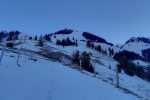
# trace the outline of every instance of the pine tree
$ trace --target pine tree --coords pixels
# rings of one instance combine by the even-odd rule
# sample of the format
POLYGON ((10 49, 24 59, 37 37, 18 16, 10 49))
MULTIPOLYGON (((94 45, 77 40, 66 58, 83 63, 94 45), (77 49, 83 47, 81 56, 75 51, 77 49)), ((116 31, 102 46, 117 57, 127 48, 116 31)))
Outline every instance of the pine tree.
POLYGON ((109 56, 115 55, 114 54, 114 50, 109 48, 108 51, 109 49, 109 56))
POLYGON ((90 55, 85 51, 84 51, 81 56, 81 66, 83 69, 88 71, 94 73, 94 69, 91 63, 90 62, 90 55))
POLYGON ((101 52, 101 46, 99 45, 95 48, 97 48, 97 51, 101 52))
POLYGON ((109 52, 109 56, 113 55, 112 54, 110 47, 108 50, 109 52))
POLYGON ((123 69, 125 73, 131 76, 134 76, 135 73, 134 73, 136 69, 136 65, 133 63, 128 59, 124 56, 122 57, 120 57, 119 64, 119 66, 123 69))
POLYGON ((16 30, 14 36, 16 41, 17 40, 20 39, 18 37, 21 32, 17 31, 16 30))
POLYGON ((37 42, 37 36, 36 34, 35 39, 37 42))
POLYGON ((72 63, 75 64, 79 65, 80 63, 80 53, 77 49, 77 51, 73 52, 72 59, 72 63))
POLYGON ((4 33, 0 32, 0 43, 3 39, 3 34, 4 33))
POLYGON ((112 48, 112 55, 114 55, 114 50, 112 48))
POLYGON ((88 40, 86 44, 87 47, 90 47, 90 43, 91 44, 89 40, 88 40))
POLYGON ((9 44, 8 42, 6 46, 10 48, 13 48, 14 46, 14 44, 10 42, 9 44))
POLYGON ((61 45, 61 41, 57 39, 56 41, 56 45, 61 45))
POLYGON ((14 32, 12 31, 10 32, 9 33, 7 40, 8 41, 12 41, 13 40, 14 32))
POLYGON ((8 41, 9 41, 6 46, 12 48, 14 47, 13 41, 11 40, 14 40, 14 33, 15 35, 14 31, 13 31, 9 32, 9 34, 7 40, 8 41))
POLYGON ((73 36, 72 40, 75 40, 73 36))
POLYGON ((43 46, 44 45, 43 40, 43 39, 42 35, 41 35, 38 41, 38 46, 43 46))
POLYGON ((44 37, 45 40, 50 41, 51 41, 51 39, 50 35, 46 34, 44 37))
POLYGON ((68 38, 70 37, 67 37, 66 42, 66 46, 71 45, 72 45, 72 41, 68 38))
POLYGON ((78 40, 76 38, 75 43, 75 45, 78 46, 78 40))
POLYGON ((63 47, 66 46, 66 40, 64 38, 61 43, 61 44, 63 47))

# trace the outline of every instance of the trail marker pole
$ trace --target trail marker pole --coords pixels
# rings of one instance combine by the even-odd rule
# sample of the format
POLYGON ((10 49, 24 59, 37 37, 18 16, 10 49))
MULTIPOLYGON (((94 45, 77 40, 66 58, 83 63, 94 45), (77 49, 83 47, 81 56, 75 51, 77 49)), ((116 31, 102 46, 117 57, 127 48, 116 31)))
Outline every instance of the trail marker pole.
POLYGON ((118 89, 119 85, 119 77, 118 66, 116 66, 116 76, 117 82, 116 86, 118 89))
POLYGON ((0 65, 2 60, 6 47, 7 43, 6 39, 5 41, 2 52, 1 51, 0 61, 0 65))

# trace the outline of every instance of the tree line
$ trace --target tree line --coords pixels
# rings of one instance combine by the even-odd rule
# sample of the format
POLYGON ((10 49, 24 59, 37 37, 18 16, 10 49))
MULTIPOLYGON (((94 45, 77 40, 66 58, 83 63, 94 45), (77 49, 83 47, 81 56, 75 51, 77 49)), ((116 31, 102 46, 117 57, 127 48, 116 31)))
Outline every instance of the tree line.
POLYGON ((57 45, 62 45, 64 47, 64 46, 78 46, 78 40, 73 38, 72 40, 68 37, 66 39, 59 40, 59 39, 56 40, 56 43, 57 45), (72 40, 74 40, 72 41, 72 40))
POLYGON ((109 48, 108 49, 108 53, 106 49, 105 51, 101 46, 102 45, 94 45, 94 43, 88 40, 86 44, 86 46, 93 49, 106 55, 113 56, 115 54, 113 49, 109 48))

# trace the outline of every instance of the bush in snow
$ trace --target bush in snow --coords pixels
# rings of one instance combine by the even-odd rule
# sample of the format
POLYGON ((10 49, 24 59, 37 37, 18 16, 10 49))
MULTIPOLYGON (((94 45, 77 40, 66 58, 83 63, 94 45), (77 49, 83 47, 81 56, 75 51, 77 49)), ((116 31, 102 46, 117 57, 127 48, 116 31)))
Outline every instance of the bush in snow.
POLYGON ((78 45, 77 40, 73 41, 72 42, 68 36, 67 39, 59 40, 57 38, 56 43, 58 45, 62 45, 63 47, 66 46, 73 46, 73 45, 77 46, 78 45))
POLYGON ((14 44, 12 43, 7 43, 7 45, 5 46, 12 48, 14 47, 14 44))

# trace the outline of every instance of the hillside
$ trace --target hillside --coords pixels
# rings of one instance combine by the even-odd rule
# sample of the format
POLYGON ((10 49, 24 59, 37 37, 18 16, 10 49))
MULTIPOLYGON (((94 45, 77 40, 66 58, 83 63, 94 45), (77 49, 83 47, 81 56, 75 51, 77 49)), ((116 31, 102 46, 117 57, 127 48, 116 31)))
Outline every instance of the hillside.
MULTIPOLYGON (((91 100, 105 99, 108 100, 120 99, 129 100, 142 100, 150 98, 150 83, 136 76, 128 76, 123 70, 119 75, 119 88, 116 88, 117 81, 116 76, 116 67, 119 62, 112 58, 118 52, 122 50, 113 44, 108 42, 104 39, 94 35, 90 34, 90 38, 83 36, 83 32, 72 30, 62 30, 57 32, 43 36, 34 36, 29 34, 21 33, 17 34, 12 32, 11 34, 15 34, 13 38, 17 38, 12 41, 12 40, 7 39, 7 46, 12 46, 12 42, 14 47, 7 47, 4 49, 5 42, 6 37, 12 37, 9 34, 2 39, 0 49, 5 51, 2 57, 0 75, 1 79, 0 88, 2 88, 0 91, 0 99, 5 100, 41 100, 77 100, 84 100, 82 99, 91 100), (80 66, 72 63, 73 56, 72 58, 73 53, 78 50, 82 55, 85 51, 90 54, 90 64, 92 65, 93 69, 88 69, 80 68, 80 66), (94 68, 95 73, 92 73, 94 68)), ((147 62, 143 62, 140 60, 136 60, 133 62, 146 66, 150 64, 147 62)))
POLYGON ((109 100, 116 99, 132 100, 136 100, 138 99, 134 96, 127 94, 126 94, 107 83, 104 82, 99 79, 83 74, 78 71, 65 66, 56 62, 49 61, 42 57, 37 55, 34 55, 36 59, 36 61, 32 60, 28 60, 25 62, 26 55, 21 55, 19 63, 21 65, 20 67, 16 64, 16 60, 18 55, 9 51, 8 50, 3 57, 2 63, 0 69, 0 81, 1 79, 0 86, 0 99, 3 100, 61 100, 59 99, 66 100, 82 100, 84 99, 89 100, 94 99, 92 100, 105 99, 109 100))

